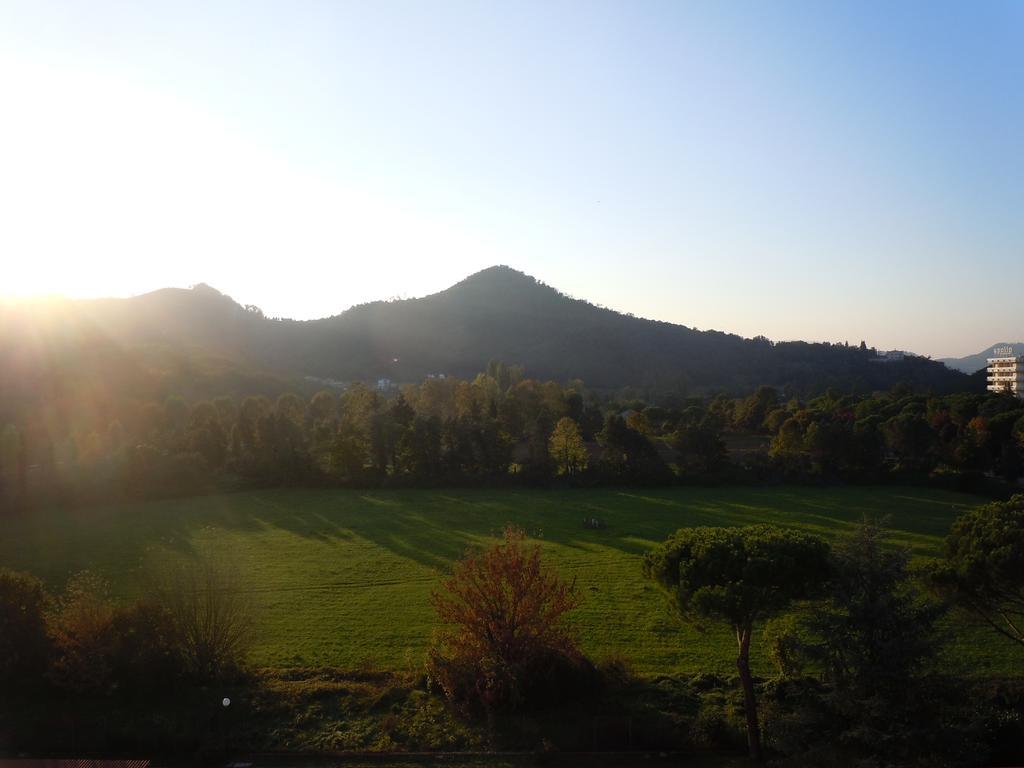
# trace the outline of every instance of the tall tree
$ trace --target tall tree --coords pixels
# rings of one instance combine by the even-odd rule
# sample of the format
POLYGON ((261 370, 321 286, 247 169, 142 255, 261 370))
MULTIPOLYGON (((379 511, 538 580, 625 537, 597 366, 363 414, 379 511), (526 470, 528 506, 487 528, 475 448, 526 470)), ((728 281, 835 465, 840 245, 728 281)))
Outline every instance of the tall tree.
POLYGON ((604 448, 601 464, 607 479, 618 482, 654 483, 670 481, 672 477, 671 471, 661 458, 653 444, 645 435, 630 428, 622 417, 616 414, 610 414, 606 420, 604 428, 598 437, 604 448))
POLYGON ((310 450, 315 463, 322 470, 329 472, 331 447, 338 421, 338 403, 336 395, 329 391, 323 390, 316 393, 311 400, 307 413, 310 431, 310 450))
POLYGON ((697 407, 690 407, 683 415, 670 439, 672 447, 676 450, 681 474, 712 476, 728 462, 726 446, 721 435, 721 429, 718 419, 697 407))
POLYGON ((398 448, 399 462, 402 468, 416 478, 421 480, 436 479, 441 475, 441 425, 437 417, 416 416, 410 426, 401 436, 398 448))
POLYGON ((790 681, 802 693, 781 699, 781 747, 797 765, 961 765, 975 748, 960 724, 971 717, 956 711, 956 698, 949 699, 943 682, 926 674, 943 638, 935 626, 946 606, 926 599, 916 590, 908 568, 909 551, 887 545, 883 527, 866 521, 833 545, 833 571, 822 601, 802 615, 802 631, 788 635, 794 655, 819 662, 825 685, 806 686, 807 681, 790 681))
POLYGON ((775 407, 778 400, 778 395, 774 387, 762 386, 756 392, 739 403, 734 416, 736 427, 752 431, 760 429, 765 418, 770 410, 775 407))
POLYGON ((568 417, 563 417, 557 422, 549 440, 549 451, 560 473, 570 476, 585 467, 587 455, 580 431, 575 421, 568 417))
POLYGON ((933 564, 931 571, 932 584, 958 606, 980 619, 1005 637, 1024 645, 1024 495, 1016 494, 1009 501, 985 504, 963 515, 956 520, 946 540, 946 560, 933 564))
POLYGON ((215 406, 206 400, 193 405, 185 434, 185 446, 188 450, 198 453, 203 456, 210 468, 217 469, 222 465, 227 449, 227 437, 222 428, 215 406))
POLYGON ((749 657, 754 625, 784 611, 796 600, 810 597, 829 573, 828 546, 815 536, 766 525, 738 528, 703 528, 681 529, 644 558, 643 567, 645 575, 653 579, 667 591, 683 620, 699 626, 704 619, 725 622, 734 630, 738 649, 736 663, 743 690, 749 753, 754 760, 762 760, 760 728, 749 657))
POLYGON ((858 696, 893 696, 905 691, 911 677, 937 649, 934 625, 942 611, 942 606, 921 601, 909 587, 909 551, 884 546, 885 529, 876 523, 865 522, 834 545, 833 565, 827 600, 808 619, 809 627, 822 639, 828 675, 837 686, 851 690, 858 696))

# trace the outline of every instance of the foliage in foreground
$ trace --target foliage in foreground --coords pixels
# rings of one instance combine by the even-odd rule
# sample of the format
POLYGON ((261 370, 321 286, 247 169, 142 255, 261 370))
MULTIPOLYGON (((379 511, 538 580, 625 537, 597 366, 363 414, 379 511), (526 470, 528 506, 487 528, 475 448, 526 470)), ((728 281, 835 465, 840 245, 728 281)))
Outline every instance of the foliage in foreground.
MULTIPOLYGON (((138 744, 148 749, 169 739, 177 745, 197 738, 197 717, 209 719, 214 696, 208 688, 236 683, 243 673, 246 632, 252 621, 229 591, 196 587, 196 581, 168 572, 161 592, 151 592, 139 601, 118 604, 110 599, 106 581, 87 571, 72 576, 62 594, 49 596, 34 578, 0 568, 0 685, 6 695, 0 697, 0 745, 9 737, 14 743, 39 744, 51 750, 95 751, 138 744)), ((220 572, 219 566, 197 561, 190 572, 208 575, 220 572)))
POLYGON ((931 578, 933 586, 956 605, 1009 639, 1024 645, 1024 495, 1018 494, 1005 503, 995 502, 981 506, 958 518, 946 540, 946 558, 932 566, 931 578))
POLYGON ((200 680, 217 680, 239 672, 250 650, 254 636, 254 609, 244 588, 241 566, 225 554, 217 558, 207 555, 195 559, 158 561, 153 570, 153 599, 167 614, 173 633, 173 640, 191 677, 200 680))
POLYGON ((937 626, 944 606, 926 600, 908 572, 908 552, 885 546, 885 528, 867 521, 837 542, 832 551, 831 576, 820 601, 804 608, 787 635, 776 636, 776 658, 790 661, 779 665, 783 676, 770 693, 768 728, 777 748, 799 765, 964 765, 983 750, 974 712, 968 710, 949 681, 934 676, 934 661, 942 639, 937 626), (819 668, 820 674, 813 677, 794 674, 795 669, 819 668))
POLYGON ((725 622, 734 630, 738 647, 737 666, 743 691, 750 758, 760 760, 762 756, 760 730, 754 686, 750 668, 750 646, 754 625, 787 609, 793 601, 811 596, 828 575, 828 545, 816 537, 767 525, 738 528, 705 528, 681 529, 644 559, 644 572, 668 591, 678 612, 687 622, 698 623, 708 620, 725 622))
MULTIPOLYGON (((731 753, 742 746, 745 717, 751 710, 733 678, 665 676, 644 680, 631 675, 626 659, 600 665, 600 690, 592 672, 546 688, 526 685, 519 700, 493 710, 487 726, 455 717, 418 674, 309 672, 254 675, 245 680, 200 681, 179 654, 178 633, 159 602, 118 606, 107 600, 103 583, 91 576, 77 577, 63 595, 51 599, 32 578, 0 572, 0 594, 12 599, 0 605, 0 628, 24 627, 0 636, 0 642, 34 637, 46 651, 45 702, 19 697, 25 735, 41 712, 60 724, 57 734, 35 734, 40 743, 78 733, 77 749, 164 745, 179 751, 219 743, 225 714, 216 707, 222 694, 232 695, 231 726, 235 743, 273 748, 401 750, 493 747, 515 749, 713 749, 731 753), (557 694, 586 688, 594 695, 564 702, 557 694)), ((965 765, 1019 759, 1024 693, 1018 684, 997 685, 937 676, 934 664, 939 609, 923 600, 909 573, 906 552, 888 547, 880 527, 867 525, 835 544, 818 602, 806 604, 783 634, 782 676, 775 680, 752 680, 761 708, 767 754, 796 766, 965 765)), ((740 606, 772 577, 773 562, 760 562, 755 547, 739 547, 734 540, 722 553, 713 535, 703 553, 719 552, 710 562, 733 576, 723 588, 695 570, 686 574, 687 583, 708 588, 685 603, 694 616, 723 616, 726 607, 740 606)), ((511 573, 552 574, 523 555, 511 573)), ((0 744, 10 722, 0 711, 0 744)), ((513 603, 497 601, 503 616, 513 603)), ((7 660, 26 658, 14 648, 7 660)), ((550 580, 548 595, 560 594, 550 580)), ((505 642, 513 649, 530 643, 505 642)))
POLYGON ((48 660, 48 643, 46 620, 46 615, 49 598, 41 582, 32 576, 0 568, 0 690, 17 693, 25 690, 36 683, 44 674, 48 660))
POLYGON ((493 712, 554 703, 574 695, 591 680, 593 670, 578 648, 564 617, 582 602, 574 583, 567 583, 542 561, 539 547, 526 545, 522 529, 506 528, 502 540, 482 552, 469 554, 455 566, 452 575, 433 596, 434 607, 446 628, 440 632, 428 655, 428 671, 448 699, 465 714, 493 716, 493 712))

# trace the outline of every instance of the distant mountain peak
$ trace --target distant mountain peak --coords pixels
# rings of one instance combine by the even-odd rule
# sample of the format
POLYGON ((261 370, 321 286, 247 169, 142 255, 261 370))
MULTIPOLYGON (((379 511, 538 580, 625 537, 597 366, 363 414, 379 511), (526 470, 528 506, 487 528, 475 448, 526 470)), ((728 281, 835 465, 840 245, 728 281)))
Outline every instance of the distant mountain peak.
POLYGON ((526 273, 504 264, 500 264, 490 266, 468 276, 466 279, 476 276, 492 274, 500 274, 511 275, 526 276, 526 273))
POLYGON ((212 286, 204 282, 200 282, 191 286, 191 290, 197 294, 203 295, 202 294, 220 297, 226 297, 226 295, 212 286))
POLYGON ((471 275, 438 294, 453 299, 469 300, 474 303, 491 303, 502 304, 525 300, 554 300, 562 298, 562 293, 527 274, 505 265, 497 265, 485 269, 471 275))
POLYGON ((255 306, 242 305, 208 285, 166 289, 127 300, 112 299, 75 303, 76 310, 122 348, 171 348, 231 360, 284 375, 311 376, 345 381, 386 379, 412 383, 436 372, 472 378, 491 358, 525 366, 533 378, 563 380, 579 378, 598 388, 637 386, 678 393, 748 392, 765 383, 795 394, 816 393, 830 386, 863 390, 887 389, 898 382, 942 392, 977 388, 977 383, 932 361, 909 357, 895 365, 878 365, 860 350, 827 344, 787 343, 768 344, 721 332, 697 331, 683 326, 631 317, 574 298, 508 265, 492 265, 445 290, 422 298, 364 304, 328 319, 303 322, 269 322, 255 306))
POLYGON ((940 358, 939 361, 945 364, 950 368, 970 374, 986 367, 988 358, 996 356, 995 351, 1002 347, 1013 347, 1016 355, 1024 353, 1024 342, 1009 343, 1005 342, 998 342, 975 354, 957 358, 940 358))
POLYGON ((495 265, 479 271, 467 277, 451 288, 456 288, 460 286, 489 283, 512 283, 522 285, 540 285, 539 281, 534 277, 506 265, 495 265))
POLYGON ((242 306, 239 302, 229 295, 220 291, 209 284, 200 282, 190 287, 191 292, 193 296, 235 306, 242 306))

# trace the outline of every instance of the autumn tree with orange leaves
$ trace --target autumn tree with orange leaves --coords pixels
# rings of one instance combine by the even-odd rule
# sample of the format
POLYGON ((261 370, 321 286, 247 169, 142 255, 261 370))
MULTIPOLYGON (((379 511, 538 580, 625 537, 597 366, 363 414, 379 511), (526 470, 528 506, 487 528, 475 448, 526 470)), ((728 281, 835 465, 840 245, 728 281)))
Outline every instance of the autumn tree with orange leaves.
POLYGON ((445 627, 436 637, 427 660, 431 679, 464 715, 493 715, 494 711, 545 704, 570 696, 593 683, 593 668, 578 649, 564 616, 582 603, 574 582, 567 582, 542 561, 539 547, 526 545, 524 531, 509 526, 501 540, 482 552, 472 553, 456 564, 452 574, 431 599, 445 627))

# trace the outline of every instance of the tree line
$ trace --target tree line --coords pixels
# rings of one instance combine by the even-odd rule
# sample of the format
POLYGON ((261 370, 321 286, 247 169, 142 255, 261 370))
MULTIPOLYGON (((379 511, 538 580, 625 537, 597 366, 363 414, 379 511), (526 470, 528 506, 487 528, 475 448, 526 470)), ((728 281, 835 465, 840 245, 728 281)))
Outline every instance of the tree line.
POLYGON ((438 377, 398 388, 380 389, 357 383, 340 392, 325 389, 308 398, 299 395, 223 397, 189 403, 176 395, 159 402, 118 401, 101 412, 61 408, 58 402, 27 411, 0 427, 0 500, 7 504, 174 495, 201 490, 288 484, 355 486, 565 482, 578 485, 802 481, 881 481, 887 478, 930 477, 968 488, 989 474, 1014 483, 1021 473, 1021 451, 1024 446, 1024 404, 1011 395, 965 393, 939 396, 912 392, 903 387, 866 396, 831 391, 806 401, 764 386, 748 397, 662 397, 652 403, 633 397, 600 395, 577 381, 564 384, 527 378, 521 368, 494 362, 472 380, 438 377))

